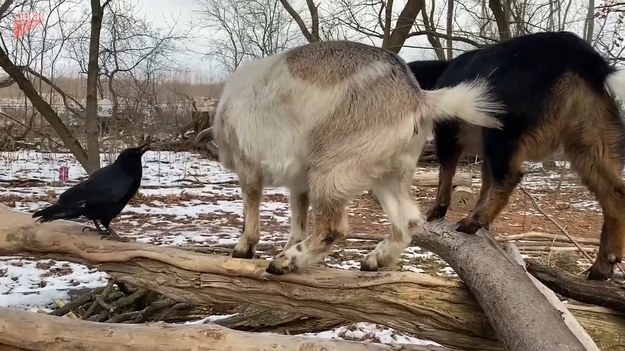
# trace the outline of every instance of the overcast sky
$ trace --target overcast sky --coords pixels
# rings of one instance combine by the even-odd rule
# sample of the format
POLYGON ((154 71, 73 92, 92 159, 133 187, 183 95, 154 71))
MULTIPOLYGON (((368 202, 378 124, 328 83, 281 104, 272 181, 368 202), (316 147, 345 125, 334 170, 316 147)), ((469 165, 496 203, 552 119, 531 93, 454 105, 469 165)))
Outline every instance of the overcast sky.
MULTIPOLYGON (((144 14, 147 18, 155 22, 160 23, 165 22, 170 23, 179 18, 179 23, 186 25, 192 21, 194 23, 199 23, 199 14, 195 11, 199 10, 198 0, 135 0, 141 10, 140 13, 144 14)), ((185 53, 177 56, 177 59, 184 63, 188 63, 193 68, 198 67, 193 70, 203 74, 209 74, 214 73, 217 75, 222 72, 214 72, 220 70, 217 63, 202 55, 185 53)), ((200 33, 193 33, 194 35, 203 34, 209 37, 210 33, 205 30, 200 33)), ((199 51, 203 50, 200 43, 199 47, 195 45, 194 49, 199 51)))
MULTIPOLYGON (((200 15, 195 11, 199 10, 198 0, 135 0, 140 7, 143 14, 148 18, 156 22, 165 21, 171 22, 173 18, 179 18, 180 23, 201 23, 200 15)), ((223 70, 219 67, 218 63, 205 56, 198 54, 192 55, 186 54, 179 55, 178 59, 182 62, 189 63, 199 73, 206 75, 210 74, 218 76, 223 74, 223 70)), ((423 51, 415 49, 405 48, 400 53, 402 57, 408 61, 419 58, 423 58, 423 51)), ((207 46, 207 42, 203 43, 199 42, 194 44, 192 48, 199 51, 203 49, 203 45, 207 46)), ((196 31, 193 35, 200 35, 209 38, 211 33, 206 30, 200 32, 196 31)), ((397 1, 396 6, 400 11, 403 6, 403 1, 397 1)), ((434 58, 434 54, 431 50, 425 54, 432 57, 425 58, 434 58)), ((424 45, 427 45, 427 41, 423 37, 424 45)))

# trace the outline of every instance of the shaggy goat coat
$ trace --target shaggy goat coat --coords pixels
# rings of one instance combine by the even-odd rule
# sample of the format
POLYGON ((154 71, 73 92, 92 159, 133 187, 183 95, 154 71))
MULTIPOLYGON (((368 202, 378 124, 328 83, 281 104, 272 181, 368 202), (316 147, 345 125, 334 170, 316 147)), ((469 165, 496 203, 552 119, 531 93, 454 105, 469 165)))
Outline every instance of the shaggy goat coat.
MULTIPOLYGON (((351 199, 365 190, 373 188, 392 224, 391 235, 363 260, 362 269, 373 270, 394 264, 414 233, 426 220, 409 194, 410 184, 423 145, 432 128, 432 121, 455 117, 482 127, 500 127, 493 114, 504 112, 503 107, 489 95, 487 85, 479 80, 429 92, 421 89, 405 63, 398 55, 382 49, 354 42, 340 41, 308 44, 241 65, 229 78, 225 85, 217 107, 212 133, 219 150, 219 162, 238 175, 244 199, 244 225, 243 234, 233 252, 234 257, 252 257, 260 236, 259 209, 263 186, 284 186, 290 188, 291 233, 284 251, 275 257, 267 270, 275 274, 297 271, 317 262, 327 254, 335 241, 345 236, 348 229, 346 207, 351 199), (315 229, 310 237, 306 237, 306 218, 310 201, 315 212, 315 229)), ((197 141, 208 141, 211 131, 206 130, 198 135, 197 141)))

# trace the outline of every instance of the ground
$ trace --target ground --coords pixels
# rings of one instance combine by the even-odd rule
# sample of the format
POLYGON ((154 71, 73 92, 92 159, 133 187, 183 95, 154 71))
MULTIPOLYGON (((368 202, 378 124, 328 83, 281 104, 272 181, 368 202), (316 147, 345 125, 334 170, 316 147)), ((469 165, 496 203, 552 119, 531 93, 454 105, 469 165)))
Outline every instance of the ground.
MULTIPOLYGON (((119 235, 140 241, 161 245, 215 247, 222 247, 225 254, 236 242, 242 226, 242 205, 239 189, 234 175, 222 169, 218 163, 187 152, 150 152, 144 155, 144 169, 142 186, 139 193, 111 225, 119 235)), ((47 310, 55 298, 65 299, 71 289, 92 288, 106 284, 107 275, 79 264, 50 260, 37 260, 20 257, 0 257, 0 305, 31 310, 47 310)), ((30 151, 0 152, 0 201, 18 210, 31 212, 49 203, 72 184, 86 175, 70 154, 52 154, 30 151), (69 166, 69 183, 59 183, 58 168, 63 165, 69 166)), ((570 234, 579 237, 598 238, 601 222, 601 212, 594 198, 573 173, 568 173, 562 181, 560 194, 556 197, 556 188, 561 175, 559 170, 544 171, 539 164, 526 163, 527 174, 521 185, 535 198, 542 209, 565 227, 570 234)), ((377 244, 376 238, 381 238, 389 232, 388 222, 380 207, 364 192, 350 205, 351 238, 339 244, 324 264, 345 269, 358 269, 360 259, 377 244)), ((268 259, 281 250, 287 238, 289 214, 286 188, 267 188, 261 210, 261 225, 262 235, 259 247, 260 257, 268 259)), ((509 204, 491 228, 494 233, 502 236, 533 231, 560 234, 560 230, 548 219, 536 210, 526 195, 520 190, 516 190, 509 204)), ((374 340, 386 343, 428 343, 386 328, 365 323, 357 324, 314 335, 319 336, 355 340, 374 340)), ((434 255, 417 247, 410 247, 403 253, 401 269, 448 276, 454 275, 453 270, 434 255)), ((435 197, 435 187, 413 187, 414 194, 425 212, 435 197)), ((479 167, 475 165, 462 166, 462 171, 473 175, 473 191, 479 192, 479 167)), ((533 256, 547 254, 549 248, 537 250, 530 247, 525 253, 533 256)), ((465 214, 450 211, 447 218, 456 221, 465 214)), ((434 166, 420 168, 419 172, 438 172, 434 166)), ((580 258, 580 271, 589 265, 580 258)), ((102 164, 108 164, 107 154, 102 164)), ((220 317, 211 315, 208 320, 220 317)))

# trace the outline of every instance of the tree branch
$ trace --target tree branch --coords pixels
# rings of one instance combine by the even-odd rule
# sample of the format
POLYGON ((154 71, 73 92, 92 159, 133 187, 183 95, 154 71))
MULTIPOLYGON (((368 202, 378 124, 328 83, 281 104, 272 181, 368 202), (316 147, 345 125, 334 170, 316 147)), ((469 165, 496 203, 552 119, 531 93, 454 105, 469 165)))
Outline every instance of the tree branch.
MULTIPOLYGON (((295 21, 299 27, 302 33, 308 42, 318 41, 318 31, 316 37, 309 31, 306 25, 299 14, 294 9, 290 4, 288 0, 279 0, 285 9, 295 21)), ((307 0, 307 4, 308 2, 311 0, 307 0)))
POLYGON ((28 79, 24 75, 21 68, 14 64, 2 48, 0 48, 0 65, 4 70, 18 85, 32 104, 50 124, 65 145, 76 158, 79 163, 87 170, 95 170, 90 163, 86 152, 80 144, 76 137, 72 134, 56 112, 39 94, 28 79))

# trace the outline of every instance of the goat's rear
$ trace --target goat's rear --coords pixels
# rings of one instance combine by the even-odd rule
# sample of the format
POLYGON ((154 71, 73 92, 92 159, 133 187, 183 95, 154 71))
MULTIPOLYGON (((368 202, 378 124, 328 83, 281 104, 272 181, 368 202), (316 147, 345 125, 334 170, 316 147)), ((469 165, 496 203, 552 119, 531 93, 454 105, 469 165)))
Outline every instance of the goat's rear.
POLYGON ((267 271, 277 274, 297 271, 322 259, 336 241, 344 237, 348 229, 346 207, 352 198, 371 187, 376 194, 393 226, 393 233, 363 260, 362 269, 372 270, 394 264, 410 240, 413 232, 425 222, 417 204, 409 197, 410 181, 422 148, 435 119, 456 118, 485 127, 496 127, 500 124, 494 116, 503 109, 489 93, 486 84, 480 81, 429 92, 421 90, 404 61, 394 53, 360 43, 327 41, 309 44, 240 66, 225 84, 215 118, 213 132, 222 164, 238 174, 245 206, 243 234, 233 252, 234 257, 252 257, 260 235, 259 210, 263 186, 285 186, 290 189, 291 231, 285 250, 274 258, 267 271), (315 212, 315 227, 310 237, 306 238, 306 220, 309 201, 315 212))

